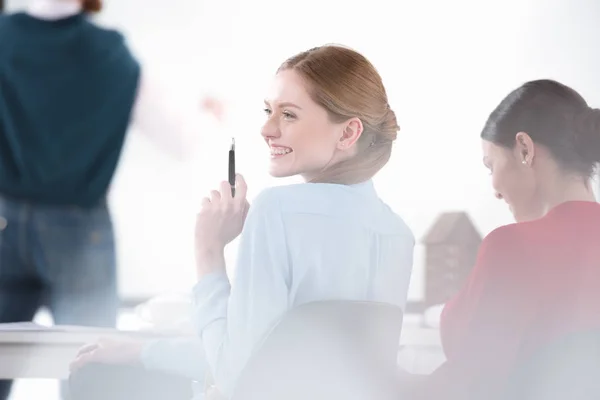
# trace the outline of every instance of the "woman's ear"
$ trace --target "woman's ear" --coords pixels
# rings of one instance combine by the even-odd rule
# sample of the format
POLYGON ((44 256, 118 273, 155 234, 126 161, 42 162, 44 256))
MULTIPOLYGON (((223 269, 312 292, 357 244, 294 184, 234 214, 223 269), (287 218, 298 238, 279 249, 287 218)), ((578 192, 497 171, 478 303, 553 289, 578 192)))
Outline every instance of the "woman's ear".
POLYGON ((518 132, 515 137, 516 143, 516 148, 518 152, 518 156, 520 160, 524 165, 531 166, 534 160, 535 156, 535 145, 533 141, 529 135, 525 132, 518 132))
POLYGON ((362 134, 363 130, 363 125, 361 119, 354 117, 344 123, 343 127, 343 131, 337 145, 338 149, 342 150, 346 150, 351 148, 358 140, 362 134))

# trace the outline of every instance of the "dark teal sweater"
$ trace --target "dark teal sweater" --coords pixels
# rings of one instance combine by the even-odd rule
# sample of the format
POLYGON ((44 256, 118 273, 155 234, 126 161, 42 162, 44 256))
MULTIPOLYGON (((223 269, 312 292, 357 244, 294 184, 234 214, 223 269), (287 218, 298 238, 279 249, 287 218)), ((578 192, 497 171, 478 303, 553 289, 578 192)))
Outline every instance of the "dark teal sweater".
POLYGON ((140 67, 128 49, 121 33, 95 26, 82 14, 56 21, 39 20, 23 13, 0 15, 0 195, 37 203, 59 205, 93 206, 105 197, 121 153, 138 87, 140 67))

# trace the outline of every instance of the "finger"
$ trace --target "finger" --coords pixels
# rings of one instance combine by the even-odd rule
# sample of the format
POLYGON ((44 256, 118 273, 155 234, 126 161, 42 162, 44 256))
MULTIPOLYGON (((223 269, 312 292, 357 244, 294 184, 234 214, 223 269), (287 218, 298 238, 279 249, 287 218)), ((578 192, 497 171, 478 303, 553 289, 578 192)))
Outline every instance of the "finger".
POLYGON ((212 191, 211 192, 210 199, 211 203, 216 203, 220 202, 221 197, 219 192, 215 190, 214 190, 212 191))
POLYGON ((69 363, 69 371, 72 372, 73 372, 81 368, 84 364, 83 362, 82 364, 82 357, 77 357, 76 359, 69 363))
POLYGON ((231 185, 226 181, 222 181, 220 187, 220 193, 221 199, 229 203, 232 199, 232 194, 231 185))
POLYGON ((206 197, 204 197, 201 202, 201 207, 206 207, 210 205, 211 203, 210 199, 206 197))
POLYGON ((247 185, 245 181, 245 180, 241 174, 236 174, 236 196, 235 198, 241 201, 245 201, 246 200, 247 190, 247 185))
POLYGON ((100 346, 96 343, 92 343, 94 344, 88 344, 83 346, 78 350, 77 355, 78 356, 88 353, 98 348, 100 346))

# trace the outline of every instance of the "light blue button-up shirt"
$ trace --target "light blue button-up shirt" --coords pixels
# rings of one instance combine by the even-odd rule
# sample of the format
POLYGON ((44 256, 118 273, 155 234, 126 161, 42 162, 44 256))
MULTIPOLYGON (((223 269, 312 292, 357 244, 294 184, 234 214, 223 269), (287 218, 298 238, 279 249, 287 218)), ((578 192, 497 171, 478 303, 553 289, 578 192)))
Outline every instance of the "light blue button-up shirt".
POLYGON ((201 279, 194 288, 195 316, 200 340, 191 341, 186 339, 157 342, 145 350, 144 361, 147 367, 180 373, 201 381, 207 372, 213 377, 218 388, 226 397, 230 397, 236 381, 256 346, 276 323, 290 308, 309 302, 323 300, 356 300, 386 302, 405 308, 413 260, 414 236, 403 220, 378 198, 372 181, 354 185, 320 184, 307 183, 270 188, 261 193, 252 204, 240 239, 234 279, 231 283, 224 272, 210 274, 201 279))

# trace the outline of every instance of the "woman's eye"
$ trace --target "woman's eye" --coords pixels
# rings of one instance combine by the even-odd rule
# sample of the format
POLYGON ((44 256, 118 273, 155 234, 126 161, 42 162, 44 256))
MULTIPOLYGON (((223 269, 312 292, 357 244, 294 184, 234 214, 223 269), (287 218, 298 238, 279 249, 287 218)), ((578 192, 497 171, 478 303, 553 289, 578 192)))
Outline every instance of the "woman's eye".
POLYGON ((266 108, 265 107, 264 112, 266 115, 271 115, 271 113, 272 113, 270 109, 266 108))
POLYGON ((290 119, 294 119, 295 117, 295 115, 289 112, 285 111, 281 114, 285 117, 283 118, 290 119))

